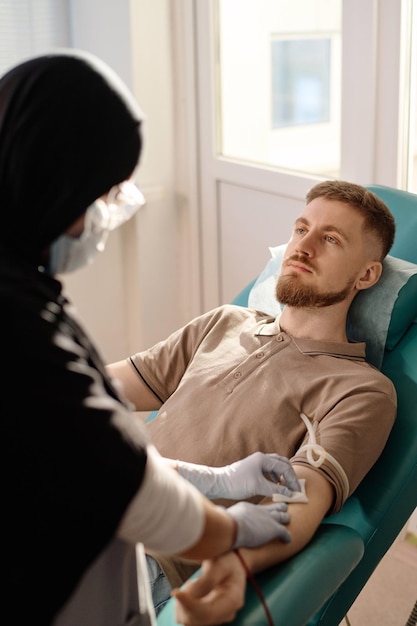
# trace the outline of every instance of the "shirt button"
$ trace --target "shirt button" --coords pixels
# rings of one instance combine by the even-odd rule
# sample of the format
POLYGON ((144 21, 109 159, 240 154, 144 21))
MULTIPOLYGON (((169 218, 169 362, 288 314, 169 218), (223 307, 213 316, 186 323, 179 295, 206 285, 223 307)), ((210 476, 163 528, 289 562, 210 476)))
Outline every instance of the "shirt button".
POLYGON ((281 342, 285 339, 284 338, 282 334, 280 334, 277 336, 277 340, 280 342, 281 342))
POLYGON ((263 358, 264 354, 263 352, 259 352, 256 354, 256 358, 259 359, 263 358))
POLYGON ((240 371, 234 373, 234 378, 236 379, 240 378, 242 374, 241 373, 240 371))

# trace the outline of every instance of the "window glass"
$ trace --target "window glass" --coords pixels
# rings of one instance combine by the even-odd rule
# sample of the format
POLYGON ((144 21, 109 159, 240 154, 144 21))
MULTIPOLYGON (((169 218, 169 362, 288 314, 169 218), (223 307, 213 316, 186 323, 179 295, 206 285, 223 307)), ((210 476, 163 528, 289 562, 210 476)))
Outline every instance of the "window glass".
POLYGON ((300 125, 329 123, 330 117, 330 39, 297 39, 272 41, 272 128, 279 128, 300 125))
POLYGON ((69 43, 69 25, 67 0, 0 0, 0 76, 11 67, 27 57, 46 52, 55 47, 67 47, 69 43))
POLYGON ((315 175, 337 176, 340 170, 341 46, 341 16, 342 0, 272 0, 217 0, 218 62, 218 153, 227 157, 264 164, 315 175))

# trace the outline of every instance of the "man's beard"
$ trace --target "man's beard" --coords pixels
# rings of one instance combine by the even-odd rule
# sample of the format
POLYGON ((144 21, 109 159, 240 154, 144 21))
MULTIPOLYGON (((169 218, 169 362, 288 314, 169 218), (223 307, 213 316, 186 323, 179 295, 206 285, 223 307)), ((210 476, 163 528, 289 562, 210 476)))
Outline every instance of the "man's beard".
POLYGON ((344 288, 336 292, 325 291, 321 292, 315 288, 301 284, 293 274, 287 276, 279 276, 276 285, 275 292, 277 299, 281 304, 299 308, 313 308, 326 307, 341 302, 346 299, 351 292, 354 282, 354 277, 349 280, 344 288))

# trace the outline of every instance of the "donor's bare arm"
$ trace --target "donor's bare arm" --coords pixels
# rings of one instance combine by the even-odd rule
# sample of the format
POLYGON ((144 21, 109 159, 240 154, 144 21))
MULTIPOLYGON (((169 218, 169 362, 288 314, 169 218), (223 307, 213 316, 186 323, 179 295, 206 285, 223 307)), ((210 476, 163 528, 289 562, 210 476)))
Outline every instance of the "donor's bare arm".
MULTIPOLYGON (((236 604, 243 606, 244 598, 241 579, 245 574, 241 563, 236 554, 228 553, 215 559, 210 559, 203 562, 201 575, 196 579, 189 581, 179 590, 173 590, 172 594, 176 599, 175 615, 178 622, 187 626, 200 626, 220 624, 231 621, 237 612, 236 604), (234 597, 239 589, 239 603, 234 597)), ((239 548, 240 552, 250 570, 254 573, 258 573, 286 560, 304 548, 312 538, 320 523, 332 506, 334 495, 333 487, 321 473, 304 466, 294 466, 298 479, 306 479, 306 494, 309 501, 305 503, 289 503, 288 508, 291 518, 287 527, 291 534, 292 542, 286 543, 276 540, 255 549, 239 548)))

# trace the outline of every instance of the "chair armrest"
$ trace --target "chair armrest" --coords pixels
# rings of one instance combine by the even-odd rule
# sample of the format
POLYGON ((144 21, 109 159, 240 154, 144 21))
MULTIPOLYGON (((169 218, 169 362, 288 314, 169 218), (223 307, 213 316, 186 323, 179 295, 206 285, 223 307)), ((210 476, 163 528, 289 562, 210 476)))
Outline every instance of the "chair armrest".
MULTIPOLYGON (((339 525, 321 525, 309 545, 299 553, 287 561, 256 576, 257 582, 262 592, 275 623, 290 626, 299 626, 307 622, 343 582, 361 559, 364 551, 364 544, 359 534, 350 528, 339 525)), ((245 603, 232 624, 240 626, 261 626, 267 623, 265 614, 256 592, 248 581, 245 603)), ((170 600, 158 616, 157 622, 158 626, 177 626, 174 616, 174 600, 170 600)))

